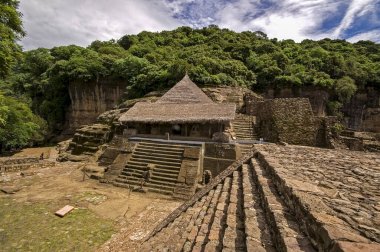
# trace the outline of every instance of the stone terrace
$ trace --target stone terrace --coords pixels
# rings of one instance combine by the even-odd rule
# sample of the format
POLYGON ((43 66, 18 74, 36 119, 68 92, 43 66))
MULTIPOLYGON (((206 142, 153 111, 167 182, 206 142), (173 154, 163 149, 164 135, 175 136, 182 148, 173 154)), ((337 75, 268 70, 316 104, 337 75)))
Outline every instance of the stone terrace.
POLYGON ((141 251, 308 251, 380 251, 379 236, 379 188, 380 156, 361 152, 338 151, 296 146, 281 146, 269 145, 257 145, 256 149, 241 158, 216 177, 203 189, 173 212, 148 235, 140 248, 141 251))
MULTIPOLYGON (((304 196, 303 198, 309 203, 311 211, 318 211, 323 209, 328 213, 339 218, 336 221, 357 231, 357 233, 373 241, 380 242, 380 155, 362 152, 346 151, 340 151, 306 147, 296 146, 290 146, 262 145, 256 147, 261 153, 269 165, 285 184, 293 188, 294 192, 304 196)), ((331 221, 322 218, 323 221, 331 221)))

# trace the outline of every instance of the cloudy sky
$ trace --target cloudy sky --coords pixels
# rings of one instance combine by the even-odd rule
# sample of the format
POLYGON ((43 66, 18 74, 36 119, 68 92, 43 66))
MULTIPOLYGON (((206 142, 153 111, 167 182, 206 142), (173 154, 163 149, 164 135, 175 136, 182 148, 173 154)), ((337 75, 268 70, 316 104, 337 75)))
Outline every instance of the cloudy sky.
POLYGON ((371 40, 380 43, 380 0, 20 0, 20 10, 23 14, 24 27, 28 35, 20 42, 26 50, 41 47, 52 47, 60 45, 76 44, 86 46, 95 40, 108 40, 113 38, 117 39, 126 34, 135 34, 144 30, 153 31, 171 30, 179 26, 189 26, 197 28, 212 24, 238 31, 250 30, 255 31, 260 30, 268 34, 269 38, 292 39, 299 42, 305 39, 338 38, 354 42, 360 40, 371 40))

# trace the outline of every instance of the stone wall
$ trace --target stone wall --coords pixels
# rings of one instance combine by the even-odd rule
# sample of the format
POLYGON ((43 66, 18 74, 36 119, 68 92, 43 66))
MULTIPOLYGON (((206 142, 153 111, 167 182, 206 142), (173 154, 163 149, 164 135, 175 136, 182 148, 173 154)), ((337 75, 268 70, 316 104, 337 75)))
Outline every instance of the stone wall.
POLYGON ((210 170, 213 177, 217 176, 220 173, 233 163, 237 159, 236 144, 221 144, 209 143, 205 143, 205 149, 203 161, 203 170, 210 170))
POLYGON ((66 121, 64 134, 73 134, 76 129, 83 125, 94 123, 100 114, 115 107, 124 94, 127 83, 103 79, 98 81, 82 82, 75 81, 69 84, 69 92, 71 104, 66 113, 66 121))
POLYGON ((11 172, 20 171, 32 168, 41 168, 50 167, 55 165, 55 162, 50 161, 46 160, 39 160, 39 158, 29 157, 0 157, 0 173, 5 172, 11 172))
MULTIPOLYGON (((344 104, 342 111, 344 115, 344 122, 345 126, 351 129, 359 131, 363 131, 380 132, 380 91, 370 87, 358 91, 348 103, 344 104)), ((277 89, 269 88, 263 95, 265 99, 284 98, 296 98, 294 97, 308 98, 311 104, 312 109, 315 116, 325 116, 327 104, 331 95, 328 91, 313 87, 305 87, 301 88, 287 88, 277 89)))
POLYGON ((284 98, 308 98, 310 102, 312 110, 315 116, 326 116, 326 106, 330 96, 329 92, 315 87, 304 87, 302 88, 289 88, 275 89, 271 88, 267 89, 267 90, 263 96, 267 99, 284 98))
POLYGON ((245 113, 249 115, 256 116, 258 111, 258 108, 260 105, 264 100, 262 97, 254 93, 248 93, 244 96, 245 106, 245 113))
POLYGON ((292 144, 315 146, 316 144, 316 140, 317 128, 309 100, 306 98, 291 98, 287 99, 279 99, 267 100, 260 104, 258 108, 257 123, 257 128, 261 137, 266 141, 273 142, 284 142, 292 144))

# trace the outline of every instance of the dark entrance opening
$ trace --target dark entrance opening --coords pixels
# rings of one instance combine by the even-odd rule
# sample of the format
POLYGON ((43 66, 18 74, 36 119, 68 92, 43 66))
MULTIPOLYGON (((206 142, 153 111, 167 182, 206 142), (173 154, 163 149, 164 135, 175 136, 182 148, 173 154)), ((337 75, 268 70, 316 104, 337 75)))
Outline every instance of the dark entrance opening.
POLYGON ((176 124, 172 126, 172 135, 181 135, 181 126, 178 124, 176 124))

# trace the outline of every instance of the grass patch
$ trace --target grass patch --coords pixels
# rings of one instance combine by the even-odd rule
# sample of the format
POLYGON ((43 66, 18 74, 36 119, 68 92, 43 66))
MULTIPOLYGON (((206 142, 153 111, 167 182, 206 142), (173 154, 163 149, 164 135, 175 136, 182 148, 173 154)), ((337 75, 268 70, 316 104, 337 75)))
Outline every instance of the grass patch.
POLYGON ((1 251, 89 251, 93 250, 110 238, 115 231, 114 225, 113 221, 100 218, 87 209, 75 209, 64 218, 60 218, 54 215, 55 211, 62 207, 58 202, 52 203, 18 203, 9 198, 0 198, 0 241, 1 251))

